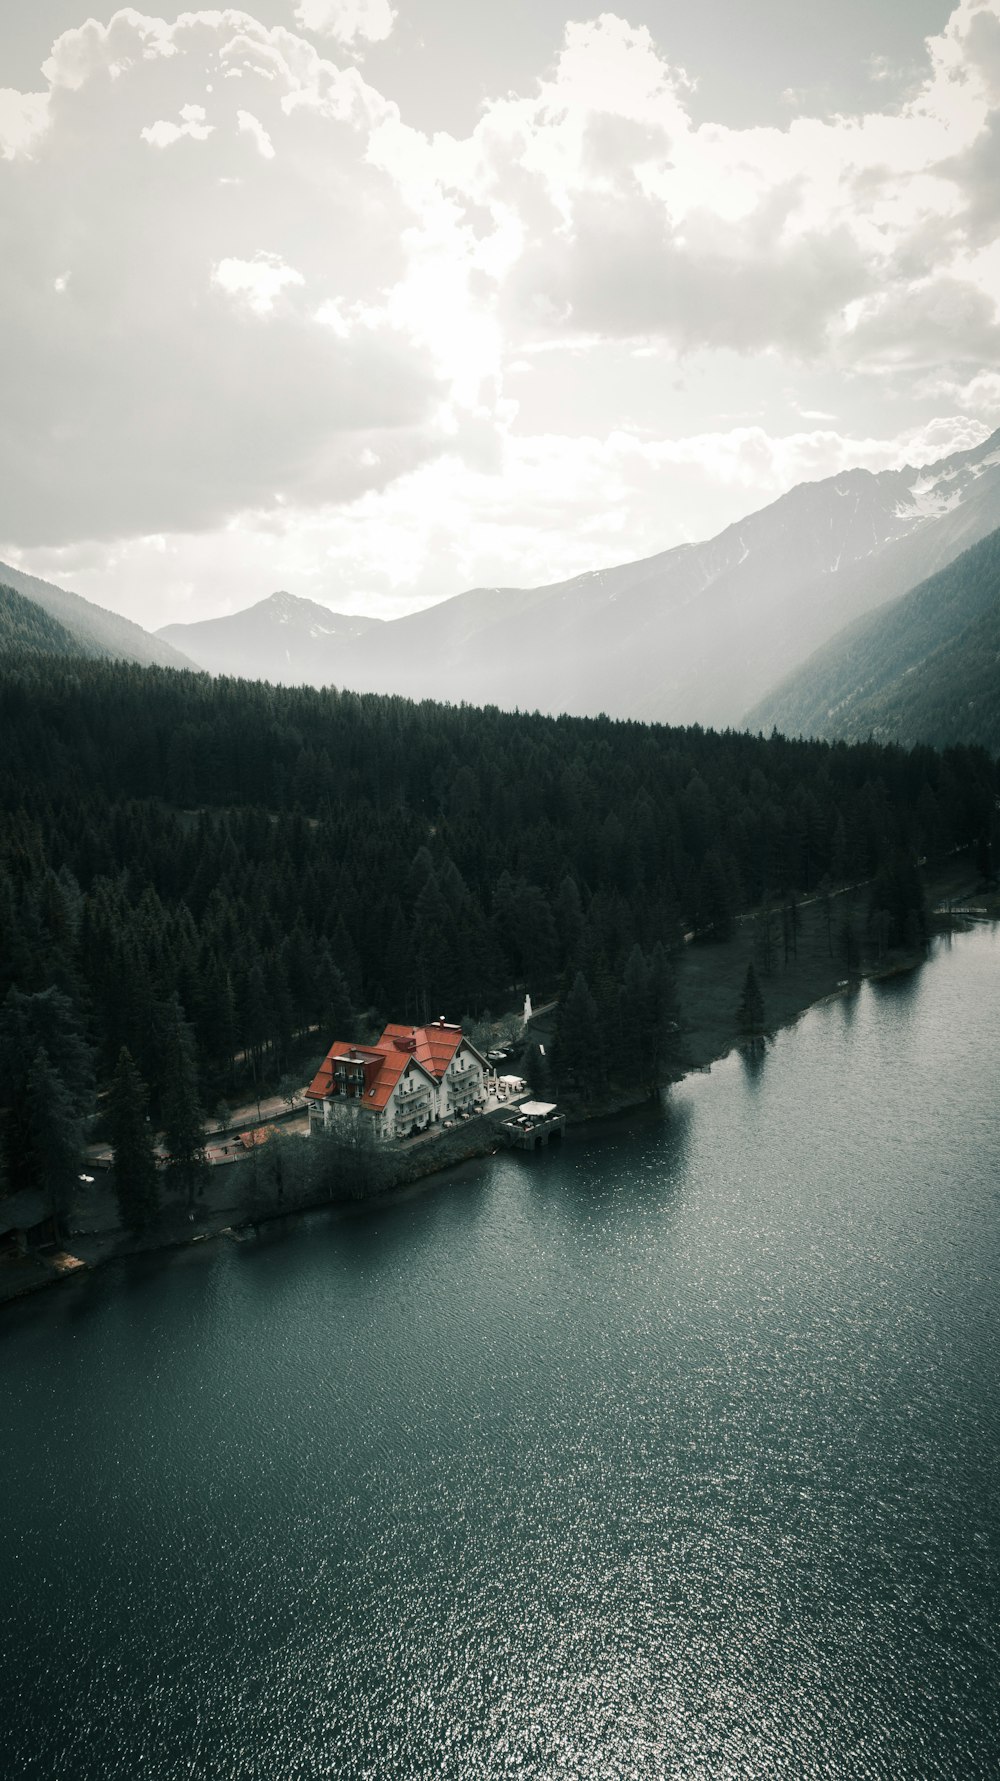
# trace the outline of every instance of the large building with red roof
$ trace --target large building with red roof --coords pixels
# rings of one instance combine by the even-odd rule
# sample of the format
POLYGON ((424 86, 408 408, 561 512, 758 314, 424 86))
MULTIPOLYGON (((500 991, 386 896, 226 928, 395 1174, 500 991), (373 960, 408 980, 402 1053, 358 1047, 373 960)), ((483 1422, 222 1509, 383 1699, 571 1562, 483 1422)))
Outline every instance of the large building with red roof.
POLYGON ((475 1111, 485 1104, 488 1066, 484 1057, 463 1034, 460 1026, 440 1020, 422 1027, 388 1025, 374 1046, 335 1040, 305 1095, 310 1105, 310 1130, 336 1119, 366 1117, 379 1137, 392 1138, 407 1137, 439 1121, 475 1111))

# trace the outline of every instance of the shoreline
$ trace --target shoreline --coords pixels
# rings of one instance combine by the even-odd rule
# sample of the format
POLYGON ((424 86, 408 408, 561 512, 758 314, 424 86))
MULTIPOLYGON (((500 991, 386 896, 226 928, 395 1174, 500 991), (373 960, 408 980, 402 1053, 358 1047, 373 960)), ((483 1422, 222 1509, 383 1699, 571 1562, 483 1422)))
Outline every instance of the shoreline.
MULTIPOLYGON (((482 1159, 506 1147, 490 1115, 479 1115, 475 1130, 452 1131, 390 1160, 397 1165, 388 1184, 378 1193, 362 1197, 310 1193, 267 1203, 206 1207, 192 1217, 179 1208, 165 1210, 158 1229, 146 1236, 131 1236, 120 1229, 68 1232, 66 1246, 75 1266, 33 1255, 0 1265, 0 1305, 17 1302, 68 1279, 89 1275, 116 1261, 169 1252, 207 1242, 252 1240, 258 1227, 324 1210, 343 1217, 402 1202, 426 1182, 466 1162, 482 1159), (19 1271, 20 1280, 2 1278, 7 1269, 19 1271)), ((703 1073, 748 1042, 731 1017, 720 1023, 703 980, 709 973, 728 990, 751 954, 751 934, 739 924, 732 940, 710 947, 687 947, 677 970, 681 999, 701 981, 700 1020, 687 1026, 684 1062, 663 1081, 661 1094, 694 1073, 703 1073)), ((780 996, 774 996, 776 1018, 769 1020, 759 1038, 765 1044, 811 1009, 850 994, 863 983, 908 974, 930 959, 930 941, 957 928, 955 916, 934 915, 928 947, 895 953, 844 978, 834 978, 832 957, 786 974, 780 996)), ((585 1107, 566 1110, 567 1127, 575 1131, 594 1122, 634 1112, 655 1103, 656 1095, 616 1093, 585 1107)), ((963 911, 957 920, 958 932, 973 926, 973 919, 963 911)), ((995 922, 1000 910, 990 907, 977 918, 995 922)), ((765 1007, 775 985, 764 977, 765 1007)), ((817 929, 816 905, 806 905, 814 911, 809 926, 817 929)))

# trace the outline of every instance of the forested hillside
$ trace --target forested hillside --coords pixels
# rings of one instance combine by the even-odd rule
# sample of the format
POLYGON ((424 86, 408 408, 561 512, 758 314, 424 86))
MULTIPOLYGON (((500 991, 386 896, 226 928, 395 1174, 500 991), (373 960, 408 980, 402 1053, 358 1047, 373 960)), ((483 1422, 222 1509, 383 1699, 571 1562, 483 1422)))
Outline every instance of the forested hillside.
POLYGON ((58 656, 83 656, 85 651, 63 626, 35 603, 0 581, 0 657, 35 652, 58 656))
POLYGON ((856 623, 827 644, 747 717, 751 725, 776 726, 787 733, 858 739, 869 736, 910 746, 918 740, 940 746, 971 742, 1000 753, 1000 531, 996 531, 886 609, 856 623))
POLYGON ((528 987, 536 1000, 583 976, 591 999, 576 1006, 595 1053, 627 1068, 639 1041, 634 993, 685 929, 725 937, 736 912, 768 894, 789 904, 825 883, 881 876, 872 903, 890 943, 919 935, 914 856, 990 840, 997 770, 984 753, 858 747, 409 703, 398 699, 272 687, 105 662, 63 662, 27 657, 0 667, 0 1034, 6 1090, 22 1111, 7 1123, 9 1177, 30 1180, 32 1109, 64 1102, 80 1115, 127 1046, 149 1088, 155 1118, 182 1092, 206 1106, 248 1081, 276 1083, 295 1057, 296 1036, 317 1025, 324 1044, 366 1010, 377 1020, 501 1011, 528 987))
POLYGON ((16 592, 24 599, 31 602, 72 637, 80 653, 97 658, 108 657, 132 662, 190 669, 193 665, 180 651, 119 614, 100 607, 78 595, 7 564, 0 563, 0 583, 16 592))

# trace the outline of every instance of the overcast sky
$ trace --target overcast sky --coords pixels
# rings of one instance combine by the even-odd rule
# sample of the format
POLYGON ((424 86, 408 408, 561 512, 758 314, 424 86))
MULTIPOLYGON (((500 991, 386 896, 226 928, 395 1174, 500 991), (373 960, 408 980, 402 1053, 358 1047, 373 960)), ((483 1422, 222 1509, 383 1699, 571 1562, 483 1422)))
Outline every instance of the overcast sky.
POLYGON ((152 626, 234 610, 283 587, 341 610, 391 617, 477 584, 533 585, 707 536, 798 482, 849 467, 925 462, 976 442, 1000 424, 1000 0, 635 0, 607 12, 532 0, 260 0, 248 10, 88 11, 87 0, 33 0, 0 13, 0 556, 152 626))

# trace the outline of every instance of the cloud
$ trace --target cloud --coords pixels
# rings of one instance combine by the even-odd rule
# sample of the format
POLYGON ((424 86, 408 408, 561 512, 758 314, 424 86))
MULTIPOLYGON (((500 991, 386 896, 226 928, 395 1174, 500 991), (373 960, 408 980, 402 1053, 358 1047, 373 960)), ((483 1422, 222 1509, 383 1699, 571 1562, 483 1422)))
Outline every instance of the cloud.
POLYGON ((370 42, 384 41, 391 33, 397 16, 386 0, 298 0, 295 10, 296 22, 305 29, 333 38, 341 44, 353 45, 360 39, 370 42))
POLYGON ((1000 218, 1000 109, 990 115, 983 129, 965 153, 942 162, 938 171, 954 181, 965 200, 963 221, 971 238, 977 242, 989 242, 993 237, 1000 218))
POLYGON ((17 154, 29 151, 35 139, 44 132, 48 124, 48 94, 22 93, 10 88, 0 88, 0 158, 11 159, 17 154))
POLYGON ((155 148, 167 148, 186 136, 195 141, 204 141, 212 134, 215 126, 205 122, 206 114, 202 106, 190 104, 180 107, 181 124, 160 120, 140 131, 141 138, 155 148))
POLYGON ((341 71, 291 32, 266 29, 241 12, 185 13, 172 27, 125 10, 102 26, 92 21, 59 39, 46 66, 51 84, 45 128, 0 167, 0 191, 7 231, 0 286, 5 325, 0 342, 0 533, 25 543, 218 528, 241 510, 284 499, 302 505, 350 498, 401 473, 442 446, 438 412, 445 392, 421 340, 385 299, 407 268, 406 233, 418 220, 391 180, 367 160, 372 131, 390 109, 352 70, 341 71), (338 333, 315 322, 314 313, 331 298, 341 306, 346 326, 338 333))
POLYGON ((270 137, 258 118, 248 111, 238 109, 236 114, 239 129, 250 136, 254 141, 262 158, 272 161, 275 157, 275 151, 270 137))
POLYGON ((612 13, 567 24, 558 59, 529 90, 487 101, 467 138, 417 131, 351 64, 358 48, 388 36, 395 14, 378 0, 298 0, 295 31, 229 8, 184 12, 172 22, 126 8, 62 34, 45 64, 45 94, 0 94, 0 202, 5 220, 0 347, 0 541, 72 564, 74 551, 91 551, 84 592, 127 595, 131 576, 180 601, 203 578, 228 598, 283 582, 341 603, 370 600, 398 610, 480 580, 531 583, 704 536, 798 481, 861 463, 874 469, 989 425, 997 397, 1000 0, 962 0, 928 48, 929 72, 894 109, 745 130, 691 119, 691 82, 644 29, 612 13))
MULTIPOLYGON (((498 233, 515 217, 521 239, 498 273, 498 305, 511 346, 557 337, 658 339, 679 353, 706 347, 743 353, 765 350, 839 364, 851 306, 887 289, 896 315, 916 319, 922 305, 903 300, 929 276, 947 274, 991 291, 977 267, 951 271, 965 246, 942 157, 970 151, 989 115, 994 31, 1000 24, 1000 0, 962 0, 943 35, 930 41, 931 76, 900 111, 852 119, 795 119, 786 129, 694 127, 687 109, 688 77, 662 60, 648 32, 608 13, 589 23, 568 25, 561 57, 534 97, 490 103, 467 144, 438 136, 430 146, 392 123, 376 133, 374 151, 401 184, 418 178, 490 215, 498 233)), ((982 171, 983 199, 995 204, 992 147, 982 171)))
POLYGON ((776 346, 807 353, 820 348, 828 326, 850 300, 869 288, 873 276, 848 228, 786 232, 786 222, 794 201, 792 189, 777 189, 746 218, 728 222, 710 211, 690 212, 681 229, 673 225, 660 202, 638 191, 625 201, 589 194, 577 200, 570 237, 535 244, 510 280, 509 291, 515 310, 529 321, 606 336, 666 336, 680 351, 711 345, 751 351, 776 346))
POLYGON ((882 376, 904 370, 935 368, 945 364, 973 366, 1000 358, 1000 327, 995 300, 973 282, 945 274, 912 284, 901 291, 880 292, 860 304, 844 339, 845 353, 853 364, 882 376))
POLYGON ((961 45, 963 61, 979 75, 992 101, 1000 103, 1000 16, 992 0, 973 0, 957 8, 950 25, 961 45))
POLYGON ((283 263, 279 256, 259 251, 252 261, 233 258, 225 259, 212 269, 212 282, 231 295, 244 298, 255 314, 262 316, 269 314, 273 309, 276 298, 289 285, 303 285, 305 281, 301 273, 283 263))
POLYGON ((924 399, 936 402, 947 401, 966 414, 994 426, 1000 413, 1000 371, 985 370, 976 373, 967 383, 956 382, 954 377, 930 374, 923 379, 918 387, 918 394, 924 399))
POLYGON ((797 484, 859 466, 875 471, 928 463, 981 442, 990 427, 954 414, 907 430, 900 438, 840 433, 825 426, 776 436, 753 424, 671 440, 615 431, 602 438, 556 432, 525 438, 504 434, 498 474, 451 455, 410 467, 383 490, 371 488, 340 504, 247 510, 222 534, 153 534, 110 546, 88 544, 33 551, 17 558, 28 571, 47 576, 153 625, 239 609, 281 586, 341 610, 391 618, 472 586, 543 585, 710 535, 797 484))

